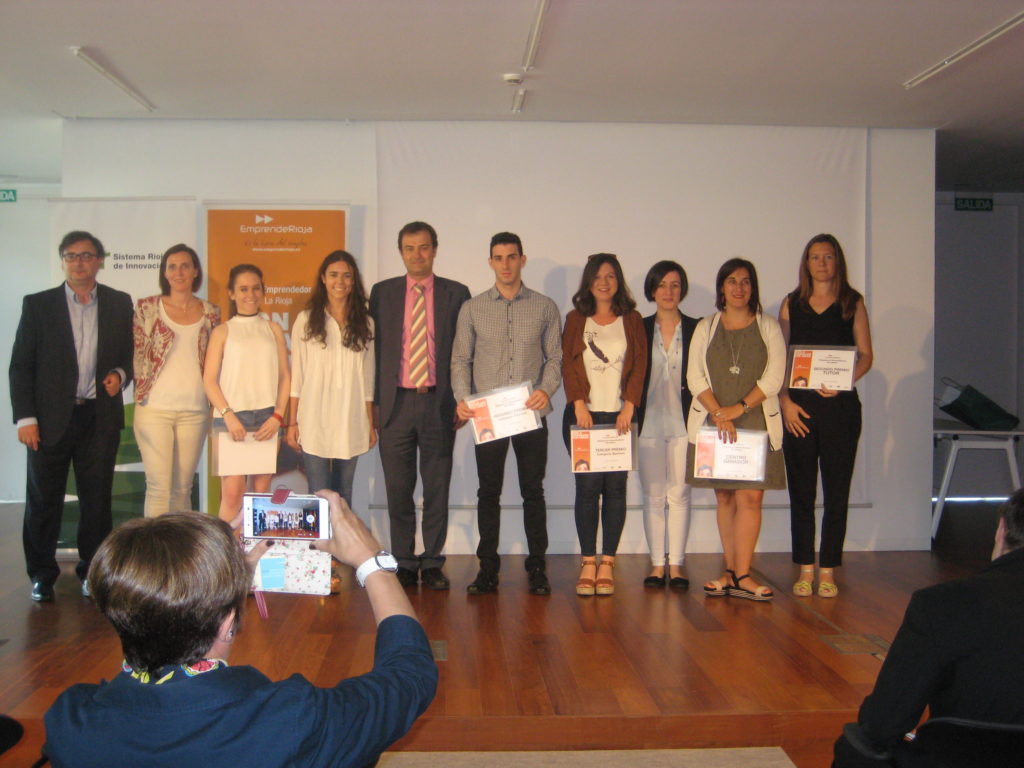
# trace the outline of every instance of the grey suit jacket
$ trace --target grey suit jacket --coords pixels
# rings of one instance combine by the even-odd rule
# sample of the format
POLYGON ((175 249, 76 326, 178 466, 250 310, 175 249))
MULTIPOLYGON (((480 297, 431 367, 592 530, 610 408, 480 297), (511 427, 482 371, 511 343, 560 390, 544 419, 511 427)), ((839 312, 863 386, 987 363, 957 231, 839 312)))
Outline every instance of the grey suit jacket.
MULTIPOLYGON (((375 324, 375 337, 374 341, 376 370, 374 402, 380 408, 379 427, 386 427, 392 414, 399 382, 406 287, 406 275, 379 282, 372 287, 370 297, 370 312, 375 324)), ((451 425, 454 421, 455 403, 450 380, 451 355, 459 312, 462 304, 471 297, 466 285, 434 275, 434 317, 436 364, 436 390, 439 396, 441 424, 451 425)))

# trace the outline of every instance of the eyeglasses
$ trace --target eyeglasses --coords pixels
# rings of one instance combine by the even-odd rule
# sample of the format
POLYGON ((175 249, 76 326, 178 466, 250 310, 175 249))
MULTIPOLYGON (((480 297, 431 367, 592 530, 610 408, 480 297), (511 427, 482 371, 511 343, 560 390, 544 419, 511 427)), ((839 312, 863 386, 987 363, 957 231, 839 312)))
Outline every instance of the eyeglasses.
POLYGON ((75 253, 71 252, 62 253, 62 258, 64 262, 69 263, 76 261, 83 262, 90 262, 97 258, 98 258, 97 254, 90 252, 75 253))

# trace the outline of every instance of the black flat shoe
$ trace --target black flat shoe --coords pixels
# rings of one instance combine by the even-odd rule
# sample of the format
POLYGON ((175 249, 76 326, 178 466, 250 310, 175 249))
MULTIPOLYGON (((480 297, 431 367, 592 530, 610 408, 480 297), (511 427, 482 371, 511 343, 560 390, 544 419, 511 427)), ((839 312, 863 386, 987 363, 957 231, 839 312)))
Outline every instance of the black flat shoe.
POLYGON ((481 570, 478 573, 474 581, 467 585, 467 592, 474 595, 494 593, 497 592, 498 584, 498 579, 497 575, 481 570))
POLYGON ((666 585, 666 578, 663 576, 655 576, 651 575, 643 579, 643 586, 651 588, 664 588, 666 585))
POLYGON ((31 594, 31 600, 38 602, 51 602, 55 600, 55 595, 53 585, 41 581, 37 581, 33 583, 31 594))
POLYGON ((551 588, 545 570, 539 568, 528 571, 528 590, 530 594, 535 595, 546 596, 551 594, 551 588))
POLYGON ((423 585, 433 590, 439 591, 448 590, 450 586, 450 581, 443 573, 440 568, 427 568, 421 570, 420 577, 423 585))
POLYGON ((689 585, 689 580, 684 577, 671 577, 669 580, 668 585, 671 589, 684 590, 688 589, 689 585))
POLYGON ((401 586, 406 588, 417 586, 419 579, 417 572, 403 567, 399 567, 396 573, 397 578, 401 586))

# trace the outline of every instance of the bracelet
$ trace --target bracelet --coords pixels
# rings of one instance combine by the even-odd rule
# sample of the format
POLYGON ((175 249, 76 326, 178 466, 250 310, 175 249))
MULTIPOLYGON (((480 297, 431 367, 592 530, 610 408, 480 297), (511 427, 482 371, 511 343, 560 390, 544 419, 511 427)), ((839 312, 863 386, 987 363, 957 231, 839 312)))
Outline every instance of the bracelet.
POLYGON ((233 409, 229 407, 225 407, 225 408, 221 410, 221 418, 225 417, 228 413, 234 413, 233 409))
POLYGON ((282 415, 276 412, 273 412, 270 416, 277 419, 281 425, 284 425, 284 421, 282 415))

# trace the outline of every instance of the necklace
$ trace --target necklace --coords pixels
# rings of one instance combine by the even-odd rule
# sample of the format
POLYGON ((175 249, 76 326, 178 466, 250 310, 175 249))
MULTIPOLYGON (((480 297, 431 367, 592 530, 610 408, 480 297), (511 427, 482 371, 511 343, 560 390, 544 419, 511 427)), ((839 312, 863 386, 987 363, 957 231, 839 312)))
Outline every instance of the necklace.
POLYGON ((185 303, 181 305, 176 304, 170 301, 169 297, 165 297, 165 304, 177 310, 182 312, 186 311, 190 305, 192 301, 191 297, 185 301, 185 303))
POLYGON ((739 356, 742 350, 743 343, 743 339, 740 340, 739 348, 734 350, 733 347, 732 334, 727 334, 727 340, 728 340, 733 364, 729 367, 729 372, 734 375, 738 375, 741 371, 739 364, 739 356))

